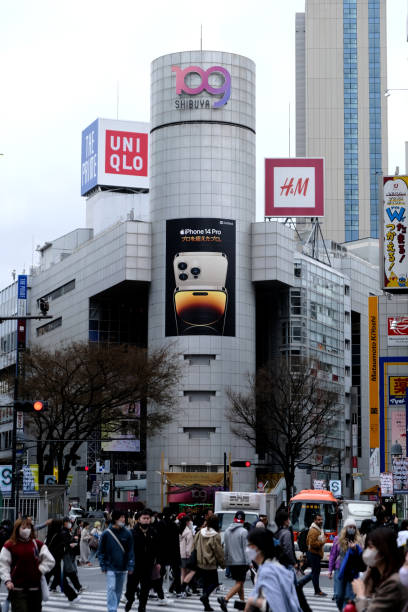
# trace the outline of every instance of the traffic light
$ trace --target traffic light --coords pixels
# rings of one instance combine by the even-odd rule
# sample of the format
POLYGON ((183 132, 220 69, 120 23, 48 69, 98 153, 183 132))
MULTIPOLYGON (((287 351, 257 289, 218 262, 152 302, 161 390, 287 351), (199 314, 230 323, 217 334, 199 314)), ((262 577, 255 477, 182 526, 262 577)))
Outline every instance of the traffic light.
POLYGON ((33 412, 38 414, 48 410, 48 402, 40 400, 17 400, 14 404, 17 411, 24 412, 28 413, 33 412))
POLYGON ((89 470, 89 466, 85 465, 87 466, 76 466, 75 470, 78 471, 85 471, 87 473, 89 470))
POLYGON ((239 460, 235 461, 232 461, 231 463, 231 467, 244 467, 248 468, 251 467, 252 463, 251 461, 245 460, 239 460))

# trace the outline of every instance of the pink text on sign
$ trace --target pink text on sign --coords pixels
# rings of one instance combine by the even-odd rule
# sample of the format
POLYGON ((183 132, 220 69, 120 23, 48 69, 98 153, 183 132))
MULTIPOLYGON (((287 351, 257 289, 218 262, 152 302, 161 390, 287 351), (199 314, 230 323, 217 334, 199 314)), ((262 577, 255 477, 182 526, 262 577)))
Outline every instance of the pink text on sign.
POLYGON ((148 134, 110 130, 106 130, 105 149, 105 172, 112 174, 147 176, 148 168, 148 134))

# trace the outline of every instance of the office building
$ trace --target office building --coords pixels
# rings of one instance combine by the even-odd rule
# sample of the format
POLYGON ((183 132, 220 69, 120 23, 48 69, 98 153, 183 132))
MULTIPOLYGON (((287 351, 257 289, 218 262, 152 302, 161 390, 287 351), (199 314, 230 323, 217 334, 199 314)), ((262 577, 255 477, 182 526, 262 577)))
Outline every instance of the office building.
POLYGON ((305 13, 296 14, 296 156, 301 157, 323 157, 325 161, 325 196, 326 210, 323 222, 324 237, 340 243, 371 237, 379 237, 378 192, 379 179, 382 173, 387 173, 387 154, 386 75, 386 0, 306 0, 305 13))

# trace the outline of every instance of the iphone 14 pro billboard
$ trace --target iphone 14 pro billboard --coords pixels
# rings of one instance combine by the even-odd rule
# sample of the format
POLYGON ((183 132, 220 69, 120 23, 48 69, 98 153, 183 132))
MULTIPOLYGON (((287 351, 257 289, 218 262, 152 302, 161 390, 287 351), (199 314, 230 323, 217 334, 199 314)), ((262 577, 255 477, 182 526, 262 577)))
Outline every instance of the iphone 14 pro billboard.
POLYGON ((190 218, 169 220, 166 223, 166 311, 165 330, 166 336, 195 336, 200 335, 235 336, 235 283, 236 265, 235 261, 236 241, 236 228, 234 220, 222 219, 190 218))

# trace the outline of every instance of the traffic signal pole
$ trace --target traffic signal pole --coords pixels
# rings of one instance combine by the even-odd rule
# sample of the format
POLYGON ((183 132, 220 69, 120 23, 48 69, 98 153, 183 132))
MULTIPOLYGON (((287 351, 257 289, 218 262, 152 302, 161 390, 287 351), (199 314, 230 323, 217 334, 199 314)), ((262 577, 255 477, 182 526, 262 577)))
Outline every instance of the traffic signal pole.
POLYGON ((11 498, 12 506, 14 509, 14 520, 17 520, 18 516, 19 492, 18 479, 17 452, 17 404, 19 396, 19 380, 23 373, 23 363, 22 356, 26 347, 26 321, 32 319, 40 320, 54 318, 50 315, 39 315, 37 316, 4 316, 0 317, 0 323, 6 320, 17 320, 16 364, 13 396, 12 445, 12 471, 11 498))

